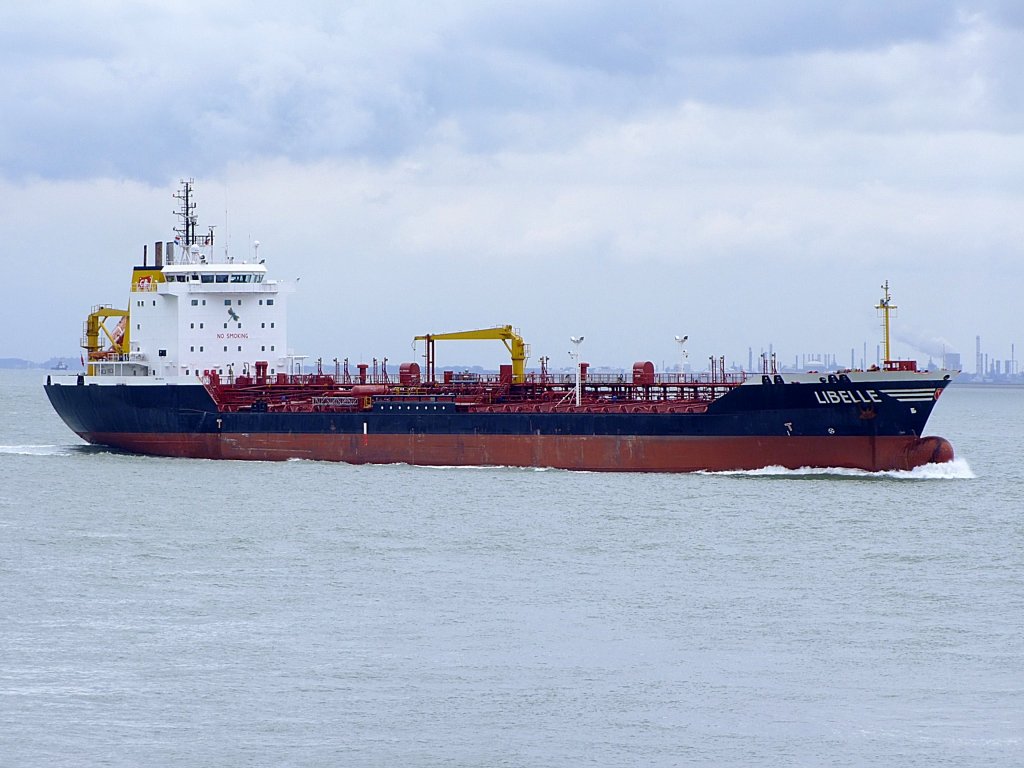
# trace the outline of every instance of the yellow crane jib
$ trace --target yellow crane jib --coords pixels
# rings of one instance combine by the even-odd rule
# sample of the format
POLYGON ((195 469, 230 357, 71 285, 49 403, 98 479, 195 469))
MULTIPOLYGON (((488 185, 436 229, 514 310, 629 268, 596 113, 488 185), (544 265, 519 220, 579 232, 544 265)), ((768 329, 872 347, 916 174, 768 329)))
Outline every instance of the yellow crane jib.
POLYGON ((525 383, 525 367, 528 356, 528 346, 511 325, 503 325, 489 328, 439 334, 428 334, 416 336, 414 340, 418 341, 422 340, 426 342, 426 358, 427 376, 430 381, 435 381, 435 366, 434 343, 440 340, 498 340, 502 341, 510 353, 512 366, 512 383, 525 383))
POLYGON ((130 348, 130 336, 129 311, 104 306, 95 308, 86 318, 84 339, 81 346, 86 350, 88 360, 92 362, 116 357, 127 354, 130 348), (106 322, 109 318, 119 318, 113 329, 107 329, 106 322), (101 333, 111 345, 104 350, 101 339, 101 333))

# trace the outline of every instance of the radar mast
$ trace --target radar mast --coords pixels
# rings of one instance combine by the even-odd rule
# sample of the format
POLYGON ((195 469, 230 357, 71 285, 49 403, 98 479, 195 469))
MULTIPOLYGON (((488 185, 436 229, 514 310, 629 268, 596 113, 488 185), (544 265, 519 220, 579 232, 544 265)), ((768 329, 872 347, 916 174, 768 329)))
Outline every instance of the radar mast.
POLYGON ((898 308, 891 303, 892 299, 889 289, 889 283, 887 279, 881 287, 883 290, 883 296, 876 308, 881 311, 883 319, 884 339, 884 357, 883 361, 886 366, 891 362, 892 358, 890 352, 890 329, 891 315, 898 308))
POLYGON ((181 219, 181 225, 173 229, 179 234, 182 239, 182 245, 186 248, 196 243, 195 228, 196 230, 197 217, 195 213, 196 204, 192 199, 192 190, 194 179, 181 180, 181 188, 179 192, 174 193, 173 197, 180 201, 180 208, 173 213, 181 219))

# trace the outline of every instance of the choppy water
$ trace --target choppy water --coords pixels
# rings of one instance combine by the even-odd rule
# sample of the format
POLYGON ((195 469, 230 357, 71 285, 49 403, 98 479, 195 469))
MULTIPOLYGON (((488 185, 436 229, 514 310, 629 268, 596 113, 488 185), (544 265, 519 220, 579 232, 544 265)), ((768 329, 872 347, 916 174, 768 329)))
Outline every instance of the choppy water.
POLYGON ((473 468, 358 467, 309 462, 239 463, 132 457, 83 446, 49 410, 38 372, 0 373, 0 765, 567 766, 1019 765, 1024 763, 1024 551, 1022 547, 1024 390, 949 389, 929 429, 952 440, 961 458, 952 465, 907 473, 781 472, 664 476, 473 468))

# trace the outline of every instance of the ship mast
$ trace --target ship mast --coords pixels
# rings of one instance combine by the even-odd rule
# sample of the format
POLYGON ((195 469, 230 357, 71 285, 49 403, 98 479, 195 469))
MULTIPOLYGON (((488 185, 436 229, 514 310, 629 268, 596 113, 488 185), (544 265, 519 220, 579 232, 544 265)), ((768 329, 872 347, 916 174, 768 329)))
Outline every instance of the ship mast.
POLYGON ((181 235, 183 241, 182 245, 186 248, 196 243, 195 231, 197 219, 195 213, 196 203, 191 200, 191 192, 195 179, 181 180, 182 187, 180 192, 174 193, 173 197, 181 202, 180 209, 174 212, 181 220, 181 227, 175 227, 174 231, 181 235))
POLYGON ((892 359, 890 352, 890 325, 891 313, 898 308, 891 303, 891 297, 889 289, 889 283, 887 279, 881 287, 884 292, 883 297, 875 308, 882 311, 884 335, 884 363, 887 367, 892 359))

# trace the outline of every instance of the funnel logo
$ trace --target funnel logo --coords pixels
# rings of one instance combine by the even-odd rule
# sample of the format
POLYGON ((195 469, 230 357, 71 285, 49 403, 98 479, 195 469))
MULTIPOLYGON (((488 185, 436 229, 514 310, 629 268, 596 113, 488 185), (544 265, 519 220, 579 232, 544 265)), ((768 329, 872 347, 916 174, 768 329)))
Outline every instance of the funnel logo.
POLYGON ((233 308, 228 308, 228 314, 231 319, 236 322, 239 322, 240 320, 239 316, 236 313, 233 308))

